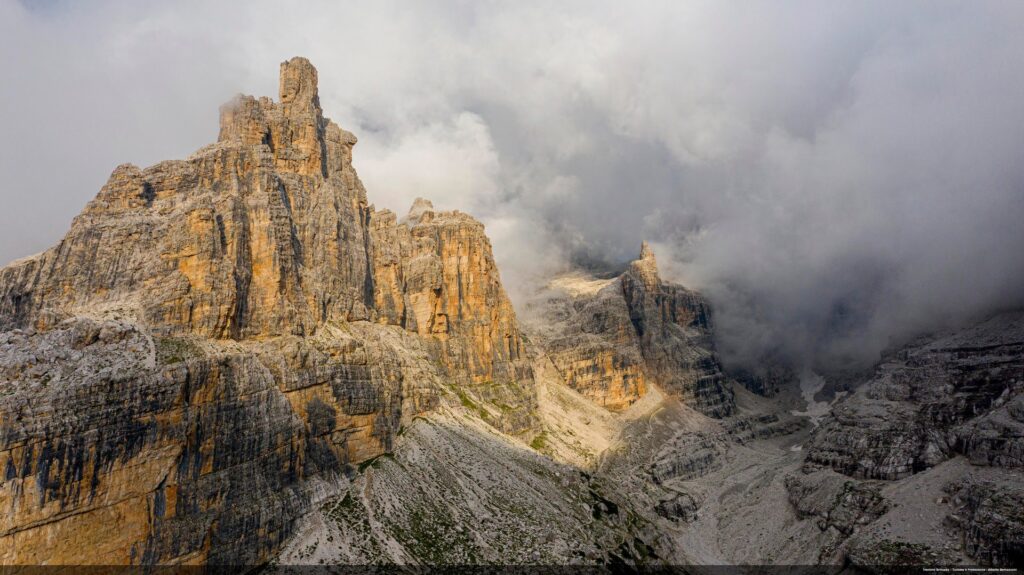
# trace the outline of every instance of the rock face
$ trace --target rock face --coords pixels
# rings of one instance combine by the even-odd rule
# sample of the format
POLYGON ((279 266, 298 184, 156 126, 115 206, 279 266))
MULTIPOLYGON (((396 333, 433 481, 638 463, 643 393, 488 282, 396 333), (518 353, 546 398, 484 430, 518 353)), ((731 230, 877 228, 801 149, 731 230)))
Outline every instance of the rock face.
POLYGON ((1 459, 6 470, 0 496, 8 511, 0 523, 0 553, 5 564, 46 562, 149 563, 177 561, 250 564, 266 560, 289 532, 291 523, 318 493, 310 479, 326 480, 345 473, 354 463, 388 450, 401 423, 437 402, 437 392, 430 389, 430 364, 407 353, 414 340, 397 347, 370 345, 360 338, 326 337, 309 340, 293 337, 232 350, 191 340, 151 337, 129 323, 74 318, 41 333, 15 331, 0 335, 0 374, 4 382, 1 459), (54 540, 77 541, 75 545, 51 545, 54 540))
POLYGON ((1022 445, 1024 431, 1024 311, 999 314, 972 327, 922 339, 884 359, 871 379, 836 405, 810 439, 801 474, 786 479, 791 501, 800 513, 819 516, 823 529, 837 529, 836 547, 849 563, 865 567, 887 564, 927 565, 956 563, 963 556, 986 565, 1003 566, 1020 564, 1024 550, 1019 534, 1024 523, 1021 492, 1022 445), (835 495, 841 484, 843 496, 835 495))
POLYGON ((946 521, 960 536, 968 555, 987 565, 1015 566, 1024 562, 1024 486, 1020 481, 996 483, 992 481, 969 479, 947 485, 947 491, 951 492, 954 511, 949 514, 946 521))
POLYGON ((0 563, 258 563, 271 559, 301 513, 333 491, 355 464, 391 451, 398 430, 416 416, 456 397, 475 403, 494 427, 511 434, 528 433, 536 423, 536 393, 514 314, 500 282, 483 226, 465 214, 436 212, 420 201, 406 221, 373 209, 351 163, 356 138, 323 116, 317 92, 317 72, 307 60, 298 57, 282 64, 279 101, 240 96, 222 108, 219 140, 186 160, 164 162, 145 169, 121 165, 56 247, 0 271, 0 484, 0 563))
POLYGON ((640 258, 632 263, 620 279, 631 322, 637 336, 650 377, 667 389, 680 395, 684 401, 707 415, 723 417, 733 413, 733 400, 731 394, 724 386, 724 377, 712 344, 709 307, 701 296, 678 285, 662 281, 659 276, 654 255, 646 242, 642 246, 640 258))
POLYGON ((918 473, 960 453, 976 464, 1020 468, 1024 462, 1024 313, 1000 315, 969 330, 962 330, 903 350, 882 363, 872 380, 863 386, 851 397, 837 405, 830 418, 811 442, 807 457, 809 464, 827 466, 852 477, 893 480, 918 473))
POLYGON ((401 327, 439 343, 441 361, 449 372, 461 375, 460 385, 484 401, 505 407, 502 429, 514 432, 529 428, 532 423, 530 415, 535 404, 535 393, 532 389, 533 375, 511 304, 502 287, 489 243, 482 225, 469 216, 458 212, 435 212, 429 201, 419 199, 400 224, 394 214, 385 210, 375 215, 371 222, 371 260, 373 276, 373 301, 377 322, 401 327))
POLYGON ((553 283, 553 293, 543 295, 542 308, 535 311, 536 320, 530 323, 532 339, 550 358, 560 377, 568 386, 582 394, 595 403, 613 411, 621 411, 636 401, 647 392, 647 377, 640 345, 629 316, 629 311, 618 280, 602 281, 577 276, 558 278, 553 283))
POLYGON ((754 371, 747 369, 738 369, 728 374, 750 391, 764 397, 775 397, 782 389, 792 385, 798 385, 798 376, 793 370, 778 364, 772 364, 765 366, 761 366, 761 369, 754 371))
POLYGON ((568 385, 601 405, 613 410, 624 409, 644 395, 650 381, 681 397, 688 405, 712 417, 725 417, 733 412, 734 403, 713 348, 708 304, 699 294, 660 279, 654 254, 645 242, 638 260, 632 262, 624 273, 610 281, 566 277, 551 286, 562 295, 547 296, 543 321, 549 325, 535 329, 537 343, 551 359, 568 385))

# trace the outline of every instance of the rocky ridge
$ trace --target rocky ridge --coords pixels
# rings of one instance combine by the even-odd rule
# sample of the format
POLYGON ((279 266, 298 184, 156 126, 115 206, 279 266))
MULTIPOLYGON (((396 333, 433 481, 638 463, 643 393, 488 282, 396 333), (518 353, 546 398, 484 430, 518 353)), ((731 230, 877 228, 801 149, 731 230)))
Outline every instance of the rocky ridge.
MULTIPOLYGON (((876 520, 868 520, 878 513, 868 510, 889 504, 870 500, 851 502, 866 526, 858 530, 842 530, 846 534, 860 531, 844 544, 850 561, 873 566, 897 561, 921 564, 951 563, 964 556, 987 565, 1008 566, 1024 561, 1024 552, 1019 535, 1024 519, 1019 506, 1024 416, 1024 312, 1009 312, 994 316, 971 327, 921 339, 884 359, 871 379, 836 405, 809 442, 801 473, 794 475, 789 484, 792 493, 807 493, 807 479, 824 474, 839 475, 852 492, 871 492, 890 499, 930 493, 931 501, 919 499, 876 520), (915 520, 908 509, 925 510, 936 517, 932 531, 911 528, 915 520)), ((809 491, 822 498, 820 487, 809 491)))
POLYGON ((1019 468, 1024 465, 1024 349, 1024 317, 1019 314, 1003 314, 973 328, 956 332, 895 353, 881 364, 873 377, 852 397, 836 406, 830 420, 809 446, 807 462, 829 467, 852 477, 893 480, 923 471, 957 454, 965 456, 978 465, 1019 468))
POLYGON ((872 571, 895 565, 1016 565, 1024 561, 1021 475, 1024 428, 1024 313, 1003 313, 977 325, 922 339, 886 357, 868 381, 844 381, 849 394, 809 421, 791 371, 777 365, 727 378, 714 350, 709 305, 699 294, 661 279, 650 246, 617 277, 600 279, 579 272, 554 279, 527 309, 525 336, 504 290, 482 225, 464 213, 439 211, 420 199, 405 217, 371 206, 351 162, 356 138, 322 115, 313 65, 298 57, 282 64, 279 101, 240 96, 222 108, 219 141, 186 159, 144 168, 121 165, 55 248, 0 269, 0 531, 0 561, 3 565, 196 563, 256 566, 324 563, 677 565, 813 564, 872 571))
POLYGON ((651 384, 660 386, 699 411, 713 417, 726 417, 734 411, 733 399, 713 346, 709 305, 699 294, 660 278, 655 257, 648 244, 644 242, 638 259, 630 263, 626 271, 614 279, 604 280, 579 275, 559 277, 534 299, 526 316, 527 326, 534 335, 532 340, 550 360, 568 386, 611 410, 620 411, 644 396, 651 384))
POLYGON ((0 269, 0 464, 5 471, 0 486, 0 560, 5 564, 56 563, 143 564, 177 562, 257 565, 272 558, 306 509, 332 492, 359 463, 392 451, 397 433, 415 417, 444 403, 472 403, 489 424, 509 434, 531 434, 536 424, 536 390, 514 314, 500 281, 482 225, 464 214, 436 211, 421 201, 404 221, 371 206, 351 162, 356 138, 323 116, 317 92, 317 72, 307 60, 298 57, 282 64, 279 101, 241 96, 221 108, 219 140, 185 160, 164 162, 148 168, 121 165, 55 248, 0 269), (82 545, 52 545, 52 541, 80 541, 82 545))

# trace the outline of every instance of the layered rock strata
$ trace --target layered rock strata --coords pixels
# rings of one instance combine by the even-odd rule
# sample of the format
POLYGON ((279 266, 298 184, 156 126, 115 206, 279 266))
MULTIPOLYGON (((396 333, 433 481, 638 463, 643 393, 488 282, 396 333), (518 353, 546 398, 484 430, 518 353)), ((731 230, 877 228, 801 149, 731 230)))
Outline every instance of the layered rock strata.
POLYGON ((946 518, 946 524, 958 534, 967 554, 987 565, 1015 566, 1024 562, 1024 494, 1024 484, 1020 482, 1001 482, 973 479, 968 479, 948 484, 953 509, 946 518))
POLYGON ((1024 419, 1024 312, 1003 313, 969 328, 925 338, 883 359, 873 377, 836 405, 810 439, 801 474, 786 479, 790 498, 800 513, 820 516, 823 530, 834 527, 846 562, 867 567, 887 564, 926 565, 954 563, 964 556, 988 566, 1017 565, 1023 556, 1019 533, 1023 520, 1020 492, 1024 419), (892 506, 879 498, 899 500, 892 506), (833 493, 842 484, 843 496, 833 493))
POLYGON ((372 207, 351 162, 356 138, 322 115, 315 68, 303 58, 282 63, 279 102, 240 95, 221 109, 219 141, 183 161, 162 162, 146 169, 121 165, 55 248, 0 269, 0 503, 0 563, 202 563, 257 564, 271 559, 308 505, 331 494, 354 465, 391 451, 397 432, 417 416, 447 400, 474 402, 494 427, 511 434, 529 433, 536 421, 536 390, 514 314, 500 282, 483 226, 465 214, 436 212, 420 201, 405 221, 372 207))
POLYGON ((709 306, 699 294, 660 278, 655 257, 648 245, 643 243, 639 260, 632 262, 624 273, 614 279, 602 281, 591 278, 572 277, 553 282, 550 292, 535 304, 547 325, 532 327, 535 341, 550 358, 568 385, 599 404, 616 411, 626 408, 645 394, 649 383, 660 385, 695 409, 713 417, 726 417, 734 411, 734 402, 713 347, 709 306))
POLYGON ((1024 313, 1000 315, 975 327, 909 347, 895 354, 882 363, 873 378, 849 398, 839 403, 809 446, 807 458, 809 464, 826 466, 852 477, 893 480, 918 473, 958 454, 965 456, 975 464, 1020 468, 1024 460, 1024 313))

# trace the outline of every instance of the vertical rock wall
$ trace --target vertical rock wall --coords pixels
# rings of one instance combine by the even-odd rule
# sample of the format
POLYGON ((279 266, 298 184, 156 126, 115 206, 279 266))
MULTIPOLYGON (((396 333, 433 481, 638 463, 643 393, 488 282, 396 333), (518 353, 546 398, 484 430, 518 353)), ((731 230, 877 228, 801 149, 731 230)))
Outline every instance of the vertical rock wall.
POLYGON ((713 347, 708 306, 701 295, 660 279, 653 252, 644 242, 639 260, 632 262, 624 273, 611 280, 602 281, 591 278, 566 278, 553 284, 554 295, 542 296, 543 320, 549 326, 536 326, 536 340, 551 359, 565 383, 607 409, 618 410, 626 408, 645 394, 649 383, 653 382, 678 396, 690 406, 712 417, 723 417, 731 414, 734 406, 732 392, 725 386, 725 379, 713 347))
POLYGON ((713 349, 708 305, 701 296, 682 287, 662 281, 659 277, 655 257, 648 245, 644 242, 639 260, 633 261, 620 279, 630 318, 640 342, 640 346, 650 376, 668 389, 678 394, 689 404, 704 413, 716 417, 729 416, 733 410, 733 399, 730 391, 724 386, 725 378, 713 349))
POLYGON ((0 270, 0 490, 0 562, 134 564, 178 562, 256 564, 271 558, 299 515, 343 481, 354 465, 390 451, 400 426, 437 405, 448 392, 464 393, 502 408, 490 423, 507 432, 524 433, 535 424, 536 393, 513 311, 501 285, 483 226, 468 216, 422 209, 402 225, 388 212, 374 211, 351 162, 356 138, 323 116, 317 90, 317 72, 306 59, 296 58, 282 64, 279 101, 240 96, 221 108, 219 140, 183 161, 167 161, 145 169, 121 165, 55 248, 0 270))

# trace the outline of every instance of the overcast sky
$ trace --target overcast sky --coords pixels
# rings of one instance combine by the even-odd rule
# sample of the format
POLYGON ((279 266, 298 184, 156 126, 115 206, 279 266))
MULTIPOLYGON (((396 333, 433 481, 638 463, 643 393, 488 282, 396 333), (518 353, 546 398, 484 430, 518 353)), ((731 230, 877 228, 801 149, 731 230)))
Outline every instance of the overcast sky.
POLYGON ((300 8, 278 1, 38 2, 0 0, 0 260, 8 261, 52 246, 118 163, 149 164, 186 155, 217 137, 217 106, 238 92, 276 97, 278 63, 294 55, 308 56, 319 69, 321 100, 326 114, 360 137, 354 160, 374 204, 403 213, 417 195, 474 214, 486 223, 503 275, 518 302, 534 282, 573 261, 623 262, 636 254, 641 239, 652 240, 666 274, 709 295, 715 307, 722 351, 733 361, 775 353, 817 366, 871 360, 892 341, 1024 302, 1024 2, 599 2, 429 2, 303 2, 300 8))

